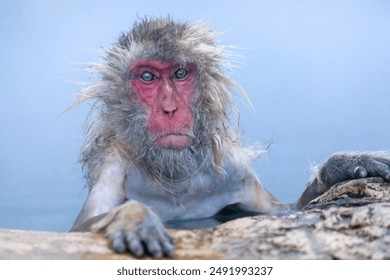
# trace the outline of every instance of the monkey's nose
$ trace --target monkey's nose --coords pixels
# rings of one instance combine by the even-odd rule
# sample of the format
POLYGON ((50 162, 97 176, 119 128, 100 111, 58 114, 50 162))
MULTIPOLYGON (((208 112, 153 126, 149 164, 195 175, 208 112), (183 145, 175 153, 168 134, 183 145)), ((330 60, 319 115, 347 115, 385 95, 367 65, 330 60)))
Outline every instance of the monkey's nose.
POLYGON ((168 116, 169 117, 173 117, 177 111, 177 107, 173 107, 171 108, 163 108, 163 110, 164 114, 168 116))

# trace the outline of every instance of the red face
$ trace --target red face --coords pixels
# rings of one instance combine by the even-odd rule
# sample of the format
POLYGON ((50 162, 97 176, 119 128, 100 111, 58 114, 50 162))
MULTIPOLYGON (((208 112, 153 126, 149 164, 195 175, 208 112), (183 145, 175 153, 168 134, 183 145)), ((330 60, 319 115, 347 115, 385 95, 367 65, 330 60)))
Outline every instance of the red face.
POLYGON ((166 148, 171 147, 179 149, 188 147, 192 143, 192 138, 189 134, 192 128, 193 122, 193 118, 190 101, 195 89, 195 84, 197 77, 197 72, 194 65, 181 66, 177 63, 172 61, 148 60, 139 60, 134 63, 130 69, 132 79, 131 82, 132 93, 136 94, 149 113, 149 118, 147 124, 148 131, 153 135, 157 136, 156 144, 161 148, 166 148))

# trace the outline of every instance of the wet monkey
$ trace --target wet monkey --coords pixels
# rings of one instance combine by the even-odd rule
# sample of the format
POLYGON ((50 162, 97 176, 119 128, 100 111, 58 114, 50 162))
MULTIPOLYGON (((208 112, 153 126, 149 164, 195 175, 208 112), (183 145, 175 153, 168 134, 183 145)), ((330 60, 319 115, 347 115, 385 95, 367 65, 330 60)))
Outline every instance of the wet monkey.
MULTIPOLYGON (((106 234, 116 252, 129 252, 137 256, 148 254, 157 257, 173 255, 174 249, 173 242, 163 226, 171 221, 211 217, 228 207, 232 211, 255 212, 285 209, 289 207, 278 202, 260 183, 252 167, 253 161, 263 153, 262 149, 245 147, 240 140, 240 134, 228 115, 235 110, 232 93, 241 89, 222 70, 230 64, 224 59, 226 51, 215 43, 216 35, 205 24, 192 25, 176 22, 169 18, 147 18, 138 21, 128 33, 122 34, 117 42, 105 51, 103 63, 94 65, 101 77, 99 81, 82 90, 78 103, 93 100, 97 109, 88 130, 86 143, 81 152, 81 158, 89 187, 88 197, 71 230, 89 230, 106 234)), ((294 207, 300 208, 338 182, 361 177, 378 176, 390 180, 390 156, 385 153, 355 153, 335 153, 321 166, 294 207)))

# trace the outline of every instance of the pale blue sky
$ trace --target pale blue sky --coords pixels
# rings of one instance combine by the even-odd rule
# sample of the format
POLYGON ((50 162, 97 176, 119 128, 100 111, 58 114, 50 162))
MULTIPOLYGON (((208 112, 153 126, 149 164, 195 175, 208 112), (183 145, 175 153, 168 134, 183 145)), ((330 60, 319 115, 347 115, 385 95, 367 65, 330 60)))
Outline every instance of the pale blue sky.
POLYGON ((72 95, 80 86, 69 81, 88 81, 88 75, 81 70, 83 63, 100 60, 95 50, 112 44, 121 33, 129 29, 138 16, 171 16, 176 19, 190 22, 207 21, 215 30, 226 31, 219 40, 221 44, 232 46, 242 55, 238 68, 230 73, 245 89, 251 98, 256 111, 252 112, 240 103, 242 130, 247 143, 252 144, 262 139, 274 137, 277 141, 267 156, 259 160, 256 169, 264 185, 283 202, 294 202, 304 189, 305 182, 310 176, 310 165, 324 160, 333 152, 343 150, 388 150, 390 141, 389 120, 390 94, 390 1, 383 0, 307 1, 264 1, 260 0, 220 1, 154 1, 120 1, 116 0, 98 1, 44 1, 0 0, 0 179, 0 227, 64 231, 69 229, 85 198, 86 193, 80 167, 76 162, 81 143, 82 126, 89 108, 86 106, 61 114, 73 101, 72 95))

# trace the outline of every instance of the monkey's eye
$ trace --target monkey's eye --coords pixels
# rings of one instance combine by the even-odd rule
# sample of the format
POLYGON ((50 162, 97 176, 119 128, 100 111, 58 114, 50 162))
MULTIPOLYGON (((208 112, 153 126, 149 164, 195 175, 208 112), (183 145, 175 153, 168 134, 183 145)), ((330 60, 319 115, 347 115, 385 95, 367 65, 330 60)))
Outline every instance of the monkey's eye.
POLYGON ((147 82, 151 82, 152 81, 156 78, 155 75, 154 75, 151 73, 147 71, 146 71, 142 73, 140 77, 143 81, 147 82))
POLYGON ((188 75, 188 71, 183 68, 180 68, 176 70, 173 76, 174 78, 179 79, 183 79, 187 77, 188 75))

